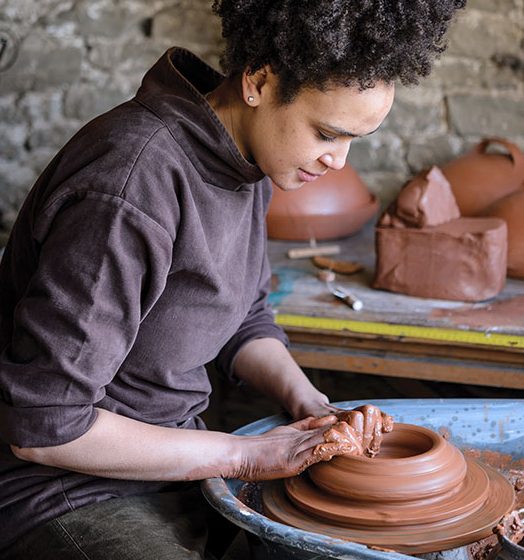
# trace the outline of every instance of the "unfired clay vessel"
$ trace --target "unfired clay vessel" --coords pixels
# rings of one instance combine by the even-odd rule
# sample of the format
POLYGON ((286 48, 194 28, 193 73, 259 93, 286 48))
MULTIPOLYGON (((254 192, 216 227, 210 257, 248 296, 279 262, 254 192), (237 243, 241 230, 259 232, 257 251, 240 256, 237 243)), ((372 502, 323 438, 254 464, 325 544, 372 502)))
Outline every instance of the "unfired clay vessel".
POLYGON ((301 241, 334 239, 350 235, 356 232, 377 213, 379 204, 375 196, 371 194, 357 172, 347 163, 343 170, 332 171, 310 183, 304 184, 300 189, 285 192, 274 185, 273 196, 267 216, 268 236, 274 239, 301 241))
POLYGON ((395 424, 393 431, 385 434, 379 455, 375 458, 347 455, 335 457, 330 462, 313 465, 304 475, 285 480, 283 484, 268 484, 263 489, 264 512, 272 518, 300 528, 362 543, 413 554, 444 550, 469 543, 489 535, 501 517, 513 507, 515 497, 512 485, 499 473, 471 459, 466 459, 460 451, 438 434, 423 427, 405 424, 395 424))
POLYGON ((475 216, 484 212, 486 208, 496 201, 520 188, 524 185, 524 155, 517 146, 504 139, 498 138, 488 138, 479 143, 472 151, 443 166, 442 171, 450 183, 462 216, 475 216), (507 154, 499 153, 486 153, 490 145, 501 145, 507 150, 507 154))
POLYGON ((508 275, 514 277, 524 278, 524 189, 514 192, 493 203, 484 213, 488 216, 502 219, 507 223, 508 235, 507 270, 508 275))

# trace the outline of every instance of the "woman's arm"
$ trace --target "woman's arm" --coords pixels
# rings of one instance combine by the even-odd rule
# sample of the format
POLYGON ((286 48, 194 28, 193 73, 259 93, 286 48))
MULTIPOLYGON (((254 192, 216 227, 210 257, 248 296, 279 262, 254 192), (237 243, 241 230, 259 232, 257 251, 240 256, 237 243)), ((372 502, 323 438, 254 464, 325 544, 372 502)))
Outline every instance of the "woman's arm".
POLYGON ((359 435, 363 447, 367 454, 374 455, 378 452, 382 438, 382 434, 393 430, 393 419, 374 405, 365 405, 348 412, 329 405, 328 397, 316 389, 303 372, 285 347, 279 340, 267 338, 251 340, 241 348, 234 361, 234 372, 237 377, 245 381, 264 394, 277 401, 296 419, 312 416, 321 416, 335 413, 339 419, 348 423, 359 435))
MULTIPOLYGON (((314 452, 316 447, 324 442, 324 433, 337 420, 333 416, 319 419, 309 418, 293 424, 276 428, 264 434, 255 436, 237 436, 218 432, 169 428, 147 424, 98 408, 96 421, 86 433, 71 442, 51 447, 27 448, 11 447, 15 455, 23 460, 97 476, 112 478, 155 481, 196 480, 218 476, 248 480, 260 480, 293 476, 312 464, 328 457, 314 452)), ((335 449, 335 454, 348 451, 343 445, 335 449)))
POLYGON ((296 420, 309 416, 318 416, 330 414, 336 412, 335 408, 329 405, 328 397, 315 388, 293 358, 285 346, 279 340, 271 338, 259 338, 246 343, 239 351, 234 361, 234 375, 270 398, 280 403, 291 416, 296 420))

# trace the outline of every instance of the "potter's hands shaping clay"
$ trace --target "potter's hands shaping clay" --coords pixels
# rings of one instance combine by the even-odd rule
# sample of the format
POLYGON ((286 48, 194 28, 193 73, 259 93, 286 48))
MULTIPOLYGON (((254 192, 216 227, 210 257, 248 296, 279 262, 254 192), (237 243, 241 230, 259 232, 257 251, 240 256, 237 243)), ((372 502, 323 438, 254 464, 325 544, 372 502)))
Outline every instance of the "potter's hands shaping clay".
POLYGON ((353 428, 344 422, 337 422, 336 416, 330 415, 319 418, 309 417, 286 426, 280 426, 258 436, 248 436, 242 437, 242 457, 240 467, 233 477, 248 481, 259 481, 290 477, 299 474, 312 464, 330 459, 334 456, 348 453, 363 454, 359 436, 353 428))
POLYGON ((324 443, 317 445, 313 453, 313 457, 308 466, 321 461, 330 461, 334 456, 344 454, 349 454, 358 456, 364 454, 364 449, 362 445, 362 433, 354 429, 351 425, 344 421, 340 421, 328 429, 324 434, 324 443))
POLYGON ((348 411, 346 410, 336 412, 336 416, 340 421, 347 422, 355 431, 358 434, 365 454, 370 457, 374 457, 379 451, 384 433, 392 432, 394 423, 393 419, 390 415, 382 411, 377 407, 373 405, 364 405, 348 411))

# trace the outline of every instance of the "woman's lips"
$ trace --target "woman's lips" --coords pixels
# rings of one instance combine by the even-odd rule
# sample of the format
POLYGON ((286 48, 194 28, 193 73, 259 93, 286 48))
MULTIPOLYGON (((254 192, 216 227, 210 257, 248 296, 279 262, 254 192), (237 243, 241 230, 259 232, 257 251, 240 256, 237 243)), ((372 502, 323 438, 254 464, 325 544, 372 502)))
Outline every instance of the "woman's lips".
POLYGON ((311 182, 317 179, 322 175, 320 174, 316 174, 310 173, 300 168, 298 169, 298 173, 299 179, 303 182, 311 182))

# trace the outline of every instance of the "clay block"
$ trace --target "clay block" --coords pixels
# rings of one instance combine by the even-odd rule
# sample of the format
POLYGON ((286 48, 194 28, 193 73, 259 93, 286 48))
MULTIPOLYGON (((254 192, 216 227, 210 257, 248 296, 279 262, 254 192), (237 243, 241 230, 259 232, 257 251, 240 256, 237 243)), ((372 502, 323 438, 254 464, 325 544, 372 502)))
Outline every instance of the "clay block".
POLYGON ((504 286, 505 282, 507 255, 507 227, 503 220, 496 218, 458 218, 434 227, 414 228, 377 227, 375 240, 377 260, 373 287, 419 297, 475 302, 494 297, 504 286))

